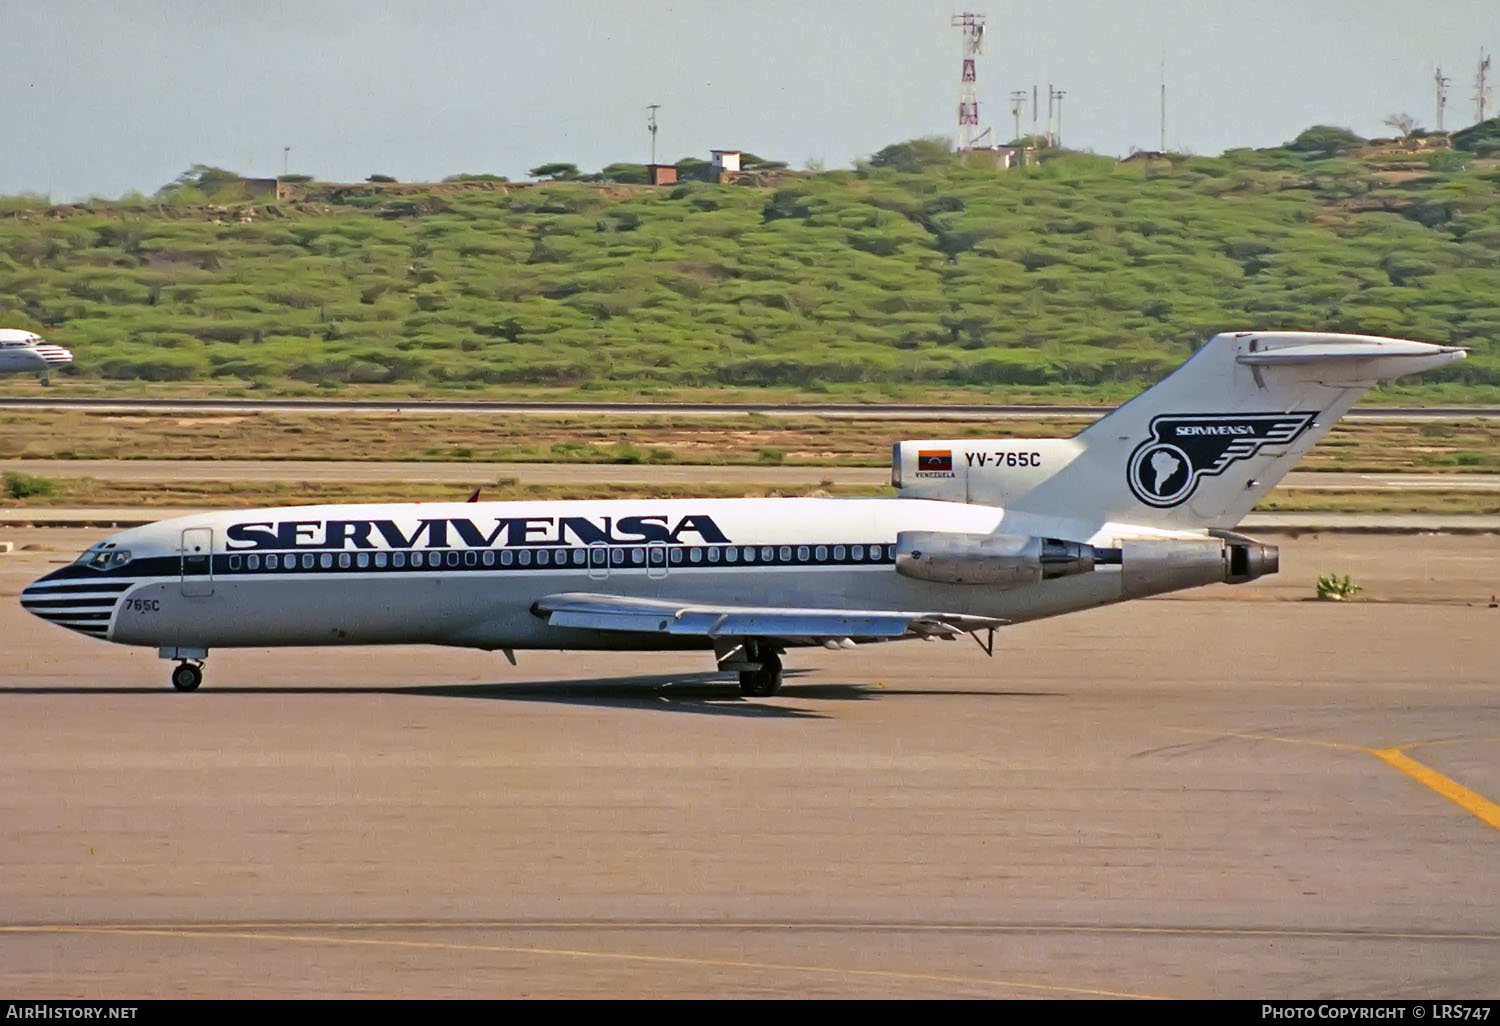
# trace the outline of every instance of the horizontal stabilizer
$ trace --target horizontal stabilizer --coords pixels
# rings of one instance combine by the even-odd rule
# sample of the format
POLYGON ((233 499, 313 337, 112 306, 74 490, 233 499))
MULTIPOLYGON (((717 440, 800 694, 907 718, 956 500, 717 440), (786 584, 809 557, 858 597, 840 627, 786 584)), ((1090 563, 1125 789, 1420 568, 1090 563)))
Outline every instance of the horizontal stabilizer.
POLYGON ((1440 366, 1467 357, 1467 351, 1458 347, 1442 346, 1416 341, 1353 335, 1329 335, 1287 332, 1263 335, 1253 349, 1236 354, 1236 363, 1252 367, 1294 367, 1317 373, 1319 364, 1335 371, 1337 376, 1352 381, 1371 382, 1384 381, 1440 366))

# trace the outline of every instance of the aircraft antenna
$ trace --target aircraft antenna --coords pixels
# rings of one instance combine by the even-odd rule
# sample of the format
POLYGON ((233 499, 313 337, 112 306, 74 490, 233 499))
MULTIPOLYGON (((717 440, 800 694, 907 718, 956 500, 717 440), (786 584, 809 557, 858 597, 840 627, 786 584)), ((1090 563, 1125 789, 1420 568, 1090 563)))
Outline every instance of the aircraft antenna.
POLYGON ((658 129, 656 117, 656 112, 661 105, 657 104, 652 104, 648 106, 648 129, 651 139, 651 157, 650 162, 653 167, 656 163, 656 140, 658 129))
POLYGON ((1436 87, 1436 129, 1440 134, 1443 130, 1444 111, 1447 97, 1447 88, 1451 82, 1450 78, 1443 76, 1441 68, 1437 67, 1434 78, 1436 87))
POLYGON ((983 36, 986 18, 984 14, 967 12, 951 16, 950 25, 961 29, 962 41, 962 63, 956 146, 958 153, 974 149, 979 122, 976 75, 976 58, 982 51, 983 36))

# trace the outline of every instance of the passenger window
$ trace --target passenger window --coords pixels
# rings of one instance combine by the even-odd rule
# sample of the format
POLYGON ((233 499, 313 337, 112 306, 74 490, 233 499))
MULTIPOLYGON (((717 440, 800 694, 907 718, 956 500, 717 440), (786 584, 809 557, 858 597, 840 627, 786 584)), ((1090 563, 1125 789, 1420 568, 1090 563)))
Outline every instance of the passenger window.
POLYGON ((495 559, 495 555, 493 550, 485 549, 482 555, 482 562, 484 566, 489 567, 494 565, 495 559))
POLYGON ((720 553, 717 547, 711 547, 707 549, 707 558, 709 563, 718 563, 720 558, 720 553))
POLYGON ((854 561, 862 561, 864 558, 864 547, 857 545, 852 547, 851 554, 854 561))
POLYGON ((815 561, 822 562, 827 559, 827 547, 821 545, 816 547, 815 552, 815 561))
POLYGON ((251 554, 246 558, 247 568, 253 571, 259 569, 260 563, 260 557, 255 554, 251 554))
POLYGON ((529 566, 531 563, 531 551, 523 548, 518 554, 518 563, 522 566, 529 566))
POLYGON ((340 569, 349 569, 351 565, 352 559, 351 555, 346 552, 339 554, 338 559, 340 569))
POLYGON ((388 559, 386 552, 381 551, 375 554, 375 567, 384 569, 387 565, 388 559))
POLYGON ((500 555, 500 562, 502 566, 511 566, 514 558, 513 553, 509 550, 503 550, 500 555))

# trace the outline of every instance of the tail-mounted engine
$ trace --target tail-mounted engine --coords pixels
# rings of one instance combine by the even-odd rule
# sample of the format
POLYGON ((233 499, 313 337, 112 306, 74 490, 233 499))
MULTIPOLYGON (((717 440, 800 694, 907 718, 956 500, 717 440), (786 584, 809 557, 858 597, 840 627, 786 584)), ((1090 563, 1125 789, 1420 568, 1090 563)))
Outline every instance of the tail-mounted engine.
POLYGON ((1012 534, 971 534, 948 532, 902 532, 897 535, 895 569, 909 578, 945 584, 988 585, 1006 589, 1118 567, 1123 597, 1138 597, 1219 582, 1239 584, 1279 571, 1279 556, 1276 546, 1260 543, 1236 533, 1201 539, 1126 539, 1117 547, 1104 547, 1058 539, 1012 534))

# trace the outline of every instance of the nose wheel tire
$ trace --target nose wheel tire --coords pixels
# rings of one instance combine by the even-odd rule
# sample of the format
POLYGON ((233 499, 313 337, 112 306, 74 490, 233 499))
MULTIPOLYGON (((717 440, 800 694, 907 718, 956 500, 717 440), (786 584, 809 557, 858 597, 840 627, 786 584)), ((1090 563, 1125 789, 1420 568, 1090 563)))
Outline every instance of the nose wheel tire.
POLYGON ((202 682, 203 672, 200 665, 182 661, 172 672, 171 679, 172 686, 179 691, 191 691, 197 689, 202 682))

